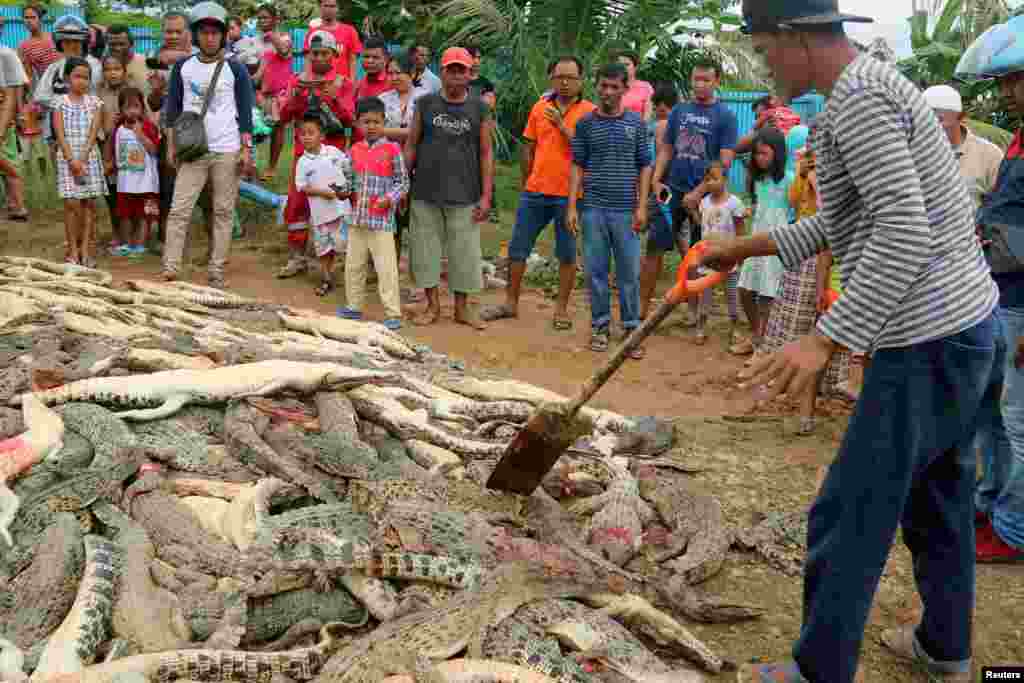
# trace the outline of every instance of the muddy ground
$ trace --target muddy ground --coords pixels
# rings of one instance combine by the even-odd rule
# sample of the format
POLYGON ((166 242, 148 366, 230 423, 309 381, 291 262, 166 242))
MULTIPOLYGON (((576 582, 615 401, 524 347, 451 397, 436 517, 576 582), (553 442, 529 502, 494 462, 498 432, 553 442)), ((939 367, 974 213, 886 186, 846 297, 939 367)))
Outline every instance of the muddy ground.
MULTIPOLYGON (((750 415, 752 395, 737 388, 734 376, 742 361, 725 352, 726 321, 718 317, 706 346, 693 345, 677 311, 648 343, 645 361, 629 361, 592 402, 628 415, 657 415, 675 420, 684 441, 699 448, 687 450, 691 463, 705 468, 696 477, 718 496, 734 524, 747 525, 761 513, 782 512, 808 505, 843 433, 850 410, 837 402, 826 403, 815 435, 796 437, 793 409, 784 406, 750 415)), ((583 290, 575 293, 571 309, 575 324, 573 332, 555 332, 550 325, 554 303, 536 288, 523 294, 519 320, 495 322, 488 331, 478 332, 452 322, 450 297, 445 298, 444 319, 430 329, 408 325, 402 333, 474 368, 495 372, 568 394, 584 381, 603 357, 588 350, 588 308, 583 290)), ((755 622, 721 626, 691 625, 694 632, 735 662, 787 658, 800 625, 802 581, 774 570, 753 555, 733 551, 723 571, 703 588, 732 599, 765 605, 768 615, 755 622)), ((284 233, 251 208, 243 214, 247 235, 234 243, 227 271, 229 286, 240 294, 330 312, 344 299, 341 290, 321 300, 312 293, 317 282, 312 275, 281 282, 273 277, 285 258, 284 233)), ((1024 565, 978 567, 975 648, 977 665, 1024 664, 1024 565)), ((917 620, 920 615, 908 553, 897 541, 877 593, 864 642, 860 679, 893 682, 927 680, 925 675, 889 657, 877 642, 882 629, 917 620)), ((0 253, 62 258, 62 211, 52 207, 35 209, 30 225, 0 221, 0 253)), ((118 280, 154 277, 159 271, 159 258, 153 254, 138 260, 114 259, 101 253, 99 267, 112 271, 118 280)), ((504 205, 500 224, 484 226, 485 254, 495 256, 510 233, 514 207, 504 205)), ((477 299, 481 304, 501 302, 502 292, 490 289, 477 299)), ((367 313, 370 319, 381 319, 383 311, 374 295, 367 313)), ((197 236, 193 250, 196 262, 205 250, 205 239, 197 236)), ((197 265, 188 277, 205 285, 205 270, 197 265)), ((100 210, 101 244, 109 237, 104 210, 100 210)), ((553 245, 549 237, 541 241, 538 251, 549 257, 553 245)), ((667 269, 661 290, 667 289, 672 279, 667 269)))

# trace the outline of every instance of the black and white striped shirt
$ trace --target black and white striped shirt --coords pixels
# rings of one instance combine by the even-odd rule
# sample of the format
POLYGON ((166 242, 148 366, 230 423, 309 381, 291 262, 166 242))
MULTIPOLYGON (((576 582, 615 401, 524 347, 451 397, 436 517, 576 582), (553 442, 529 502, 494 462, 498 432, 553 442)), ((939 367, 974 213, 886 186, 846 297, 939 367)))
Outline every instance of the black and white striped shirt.
POLYGON ((997 305, 998 293, 974 231, 974 207, 947 139, 919 90, 890 66, 863 55, 851 62, 839 77, 824 110, 816 120, 811 144, 817 155, 817 170, 822 209, 817 215, 771 231, 783 263, 790 269, 819 252, 831 247, 843 284, 843 296, 818 320, 817 329, 838 344, 859 353, 926 342, 957 333, 982 321, 997 305))

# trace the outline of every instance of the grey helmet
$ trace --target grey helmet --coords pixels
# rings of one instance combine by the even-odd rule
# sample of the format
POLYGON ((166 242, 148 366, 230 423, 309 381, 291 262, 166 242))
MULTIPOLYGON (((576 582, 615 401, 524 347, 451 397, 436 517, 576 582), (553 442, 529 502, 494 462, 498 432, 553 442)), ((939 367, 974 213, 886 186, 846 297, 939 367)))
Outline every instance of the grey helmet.
POLYGON ((69 40, 76 40, 87 44, 89 39, 89 30, 87 25, 84 20, 79 17, 72 15, 65 15, 60 17, 54 22, 53 29, 53 40, 57 50, 62 52, 62 41, 69 40))
POLYGON ((220 4, 210 1, 199 2, 190 12, 190 27, 194 35, 197 31, 197 24, 201 22, 214 22, 218 23, 226 35, 228 15, 226 10, 220 4))

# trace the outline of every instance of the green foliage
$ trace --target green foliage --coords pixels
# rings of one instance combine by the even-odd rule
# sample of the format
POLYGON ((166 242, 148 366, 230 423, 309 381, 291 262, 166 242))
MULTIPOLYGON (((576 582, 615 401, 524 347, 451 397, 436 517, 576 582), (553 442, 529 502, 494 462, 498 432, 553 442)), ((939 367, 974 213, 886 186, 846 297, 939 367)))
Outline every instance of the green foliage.
POLYGON ((969 119, 965 121, 966 126, 976 135, 989 141, 998 146, 1005 151, 1010 145, 1012 141, 1013 135, 1005 129, 980 121, 969 119))
POLYGON ((585 64, 584 95, 593 98, 593 72, 620 50, 629 50, 643 57, 655 55, 639 72, 639 77, 657 81, 687 82, 690 66, 696 57, 709 49, 681 39, 694 30, 678 27, 680 20, 691 22, 708 19, 713 30, 736 23, 737 18, 726 10, 737 0, 551 0, 443 0, 418 11, 430 12, 429 41, 436 46, 472 42, 494 56, 484 63, 483 72, 500 85, 496 117, 505 136, 499 138, 499 152, 510 153, 532 107, 549 86, 546 70, 550 59, 558 55, 575 54, 585 64))
POLYGON ((999 98, 992 96, 993 84, 989 82, 963 84, 953 83, 955 68, 963 53, 977 37, 993 25, 1005 22, 1010 15, 1006 0, 933 0, 930 4, 924 1, 921 8, 909 19, 913 56, 900 61, 898 66, 902 73, 922 89, 939 84, 951 84, 958 88, 964 100, 965 108, 973 118, 996 126, 1007 125, 1006 117, 999 112, 999 98))

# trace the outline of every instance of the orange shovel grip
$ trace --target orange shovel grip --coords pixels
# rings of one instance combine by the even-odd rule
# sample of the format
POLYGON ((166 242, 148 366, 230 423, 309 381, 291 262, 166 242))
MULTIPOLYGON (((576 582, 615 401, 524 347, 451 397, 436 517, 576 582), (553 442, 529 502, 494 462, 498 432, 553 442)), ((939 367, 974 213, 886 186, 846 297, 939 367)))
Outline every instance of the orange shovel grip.
POLYGON ((839 293, 832 289, 828 289, 825 291, 826 303, 825 310, 827 311, 840 297, 839 293))
POLYGON ((696 267, 698 257, 704 253, 708 247, 708 242, 701 240, 691 247, 687 252, 677 271, 677 283, 667 295, 670 300, 677 302, 700 293, 713 286, 722 282, 728 276, 726 272, 714 271, 695 280, 688 280, 689 269, 696 267))

